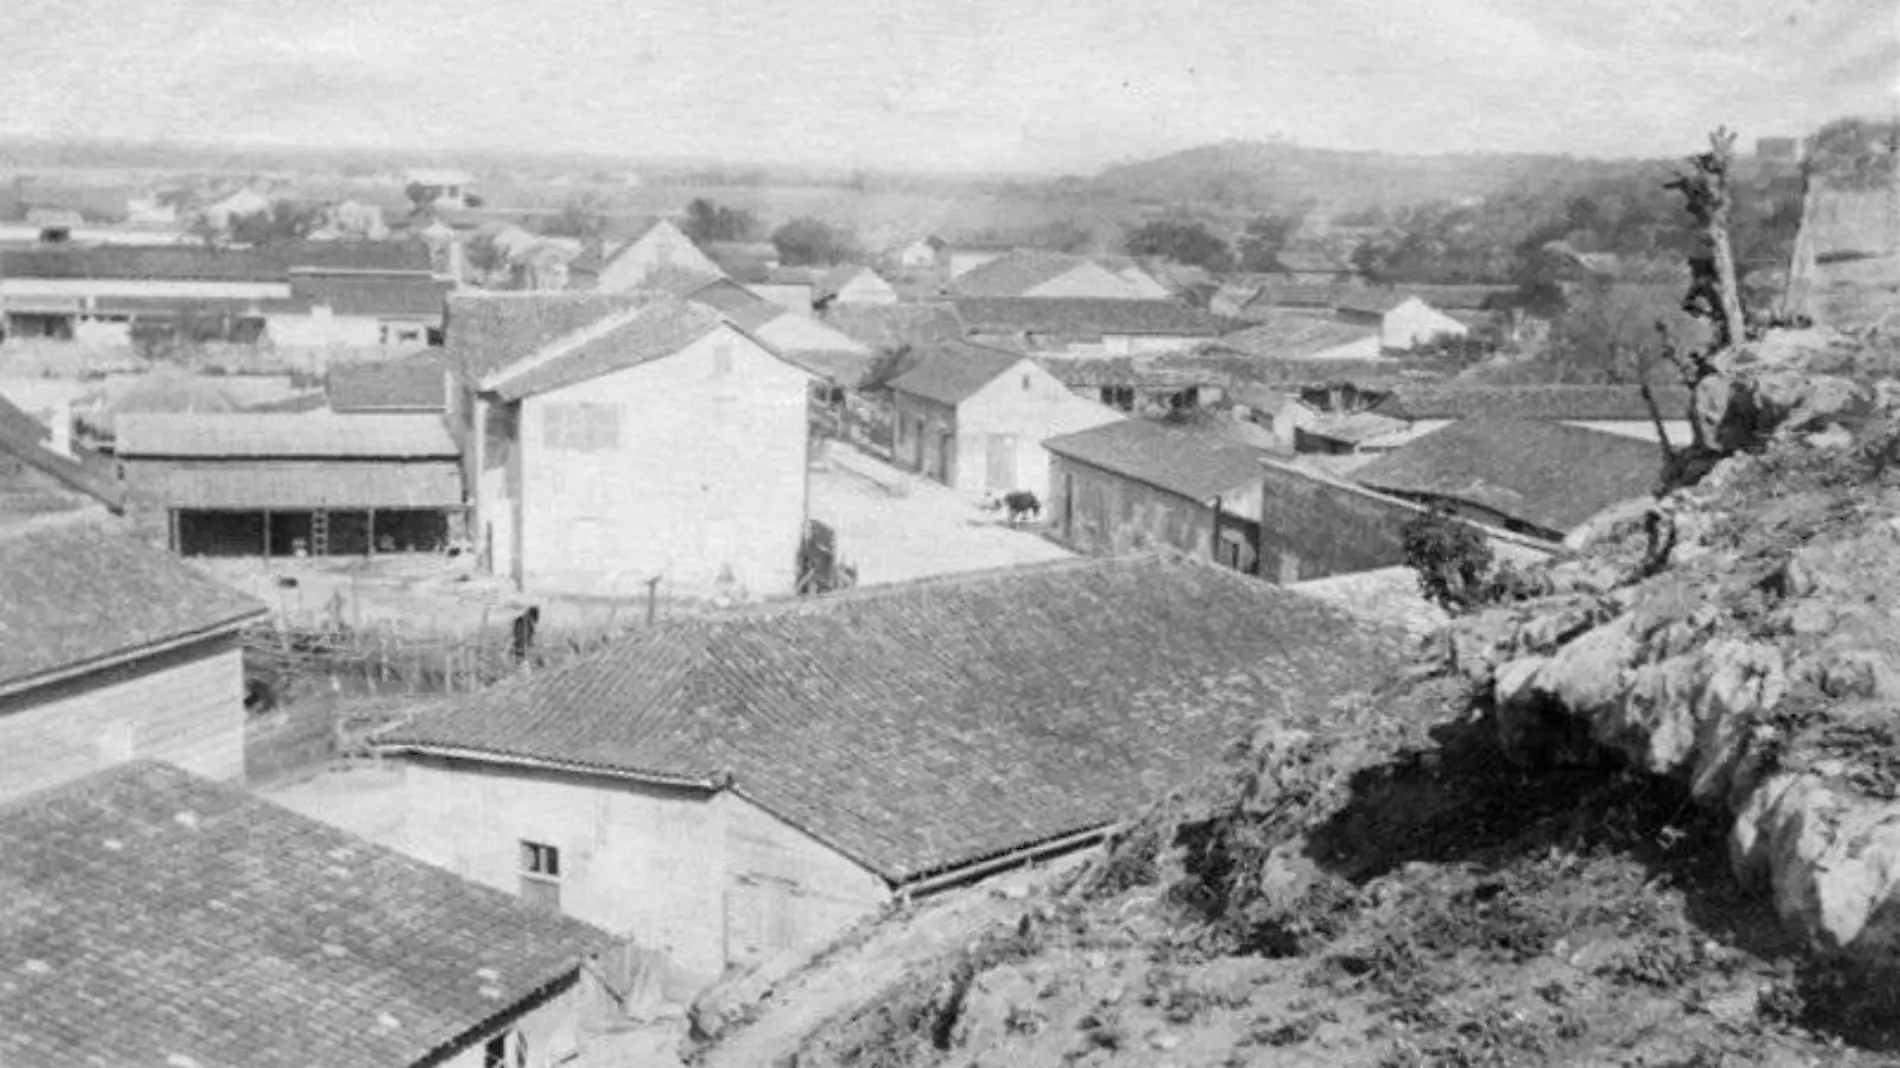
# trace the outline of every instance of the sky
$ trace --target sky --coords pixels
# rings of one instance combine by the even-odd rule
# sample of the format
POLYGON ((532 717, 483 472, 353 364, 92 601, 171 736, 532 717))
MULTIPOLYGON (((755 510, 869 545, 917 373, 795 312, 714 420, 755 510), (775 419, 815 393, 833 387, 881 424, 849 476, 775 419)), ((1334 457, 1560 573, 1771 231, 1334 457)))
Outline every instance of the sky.
POLYGON ((905 170, 1076 173, 1210 142, 1281 137, 1311 146, 1401 152, 1510 151, 1677 157, 1700 148, 1706 131, 1723 122, 1753 136, 1804 133, 1841 114, 1900 114, 1900 0, 696 0, 5 0, 11 26, 47 29, 10 35, 0 73, 0 134, 439 152, 461 148, 596 152, 636 159, 696 158, 905 170))

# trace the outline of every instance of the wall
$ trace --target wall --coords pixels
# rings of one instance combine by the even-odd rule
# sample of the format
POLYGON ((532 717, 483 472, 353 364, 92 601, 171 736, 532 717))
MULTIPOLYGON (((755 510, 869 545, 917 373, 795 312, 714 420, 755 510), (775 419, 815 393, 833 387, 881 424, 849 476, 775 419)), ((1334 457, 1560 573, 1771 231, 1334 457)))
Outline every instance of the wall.
POLYGON ((796 557, 806 519, 809 377, 730 327, 723 326, 670 357, 525 400, 520 404, 520 553, 525 590, 640 596, 650 576, 663 576, 661 594, 706 595, 721 590, 722 575, 729 575, 734 595, 766 596, 790 593, 796 582, 796 557), (592 452, 548 448, 545 423, 550 405, 618 405, 618 448, 592 452), (731 353, 731 372, 717 375, 716 352, 723 347, 731 353))
POLYGON ((383 343, 378 319, 371 317, 332 315, 327 308, 313 308, 308 314, 266 314, 266 331, 271 343, 277 345, 323 347, 337 346, 372 347, 383 343))
POLYGON ((898 302, 898 294, 886 281, 873 272, 867 270, 857 273, 840 288, 834 298, 835 302, 843 304, 893 304, 898 302))
POLYGON ((100 768, 136 758, 157 758, 213 779, 242 781, 244 774, 243 662, 235 638, 227 636, 0 700, 0 799, 85 776, 100 768))
MULTIPOLYGON (((1404 526, 1425 511, 1414 504, 1299 470, 1289 465, 1267 462, 1261 504, 1260 575, 1271 581, 1290 583, 1405 564, 1402 533, 1404 526)), ((1491 537, 1493 551, 1505 558, 1521 561, 1548 555, 1549 549, 1496 531, 1491 537)))
POLYGON ((1024 292, 1023 296, 1046 298, 1083 298, 1136 299, 1140 296, 1129 284, 1109 270, 1094 263, 1083 263, 1024 292))
POLYGON ((1046 508, 1048 523, 1057 540, 1082 553, 1104 553, 1168 545, 1203 560, 1212 557, 1213 515, 1211 504, 1198 503, 1066 458, 1050 454, 1051 491, 1046 508))
POLYGON ((662 222, 657 224, 602 269, 594 288, 602 292, 621 292, 637 288, 657 269, 670 267, 719 277, 725 273, 680 231, 670 224, 662 222))
POLYGON ((1005 493, 1011 490, 1027 490, 1046 502, 1049 494, 1049 455, 1041 444, 1049 438, 1089 429, 1122 419, 1121 414, 1100 403, 1077 396, 1049 372, 1025 359, 960 404, 957 416, 959 439, 958 488, 1005 493), (988 452, 992 435, 1008 435, 1013 453, 1010 464, 1015 474, 1013 486, 989 485, 988 452))
POLYGON ((696 985, 715 979, 730 961, 753 960, 750 934, 762 926, 744 910, 759 899, 757 883, 780 880, 799 891, 779 900, 790 910, 775 927, 797 944, 775 948, 818 948, 848 922, 876 910, 890 895, 882 880, 730 792, 665 787, 626 780, 413 756, 405 759, 405 844, 414 855, 476 881, 516 894, 520 889, 520 843, 525 840, 555 845, 561 852, 561 909, 647 948, 658 949, 696 985))
POLYGON ((1382 318, 1380 328, 1380 343, 1385 350, 1405 350, 1438 336, 1447 334, 1462 337, 1468 333, 1468 328, 1463 324, 1414 297, 1388 311, 1382 318))
POLYGON ((932 400, 911 394, 893 391, 893 463, 906 470, 915 471, 948 483, 957 478, 968 469, 961 442, 954 443, 951 469, 947 478, 940 468, 940 441, 945 435, 955 440, 958 431, 956 410, 932 400), (924 423, 921 432, 916 428, 919 420, 924 423))

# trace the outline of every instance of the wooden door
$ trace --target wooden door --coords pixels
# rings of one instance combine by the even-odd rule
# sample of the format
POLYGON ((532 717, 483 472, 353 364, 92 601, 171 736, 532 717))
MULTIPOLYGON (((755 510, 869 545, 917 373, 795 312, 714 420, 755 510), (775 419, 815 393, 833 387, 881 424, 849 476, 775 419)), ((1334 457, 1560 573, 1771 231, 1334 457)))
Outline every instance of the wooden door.
POLYGON ((1016 469, 1016 441, 1013 435, 991 434, 986 438, 986 488, 997 493, 1008 493, 1018 488, 1016 469))

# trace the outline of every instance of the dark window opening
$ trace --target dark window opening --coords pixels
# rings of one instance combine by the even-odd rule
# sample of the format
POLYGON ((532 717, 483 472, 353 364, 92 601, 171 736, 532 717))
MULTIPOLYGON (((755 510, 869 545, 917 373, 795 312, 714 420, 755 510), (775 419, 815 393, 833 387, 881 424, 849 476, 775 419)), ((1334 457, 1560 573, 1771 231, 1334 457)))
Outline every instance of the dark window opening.
POLYGON ((520 896, 524 902, 534 907, 554 912, 560 911, 560 887, 561 861, 559 849, 553 845, 523 840, 520 844, 520 896))

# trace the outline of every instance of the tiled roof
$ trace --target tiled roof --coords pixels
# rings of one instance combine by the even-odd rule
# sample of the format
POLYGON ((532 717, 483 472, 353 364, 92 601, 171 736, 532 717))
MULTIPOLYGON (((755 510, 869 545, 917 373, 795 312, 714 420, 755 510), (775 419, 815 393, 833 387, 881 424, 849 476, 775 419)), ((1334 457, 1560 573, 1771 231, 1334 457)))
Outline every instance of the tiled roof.
POLYGON ((657 268, 647 274, 640 284, 640 288, 659 290, 683 299, 692 298, 700 291, 719 282, 724 281, 736 286, 722 275, 692 270, 688 268, 666 265, 657 268))
POLYGON ((1218 336, 1247 325, 1215 316, 1174 300, 1091 298, 959 298, 954 303, 957 314, 971 333, 1028 333, 1083 337, 1098 337, 1111 334, 1198 337, 1218 336))
POLYGON ((549 987, 572 982, 584 960, 612 946, 608 934, 576 920, 532 909, 511 896, 349 835, 232 787, 215 784, 162 764, 140 761, 25 797, 0 810, 0 893, 9 904, 0 925, 0 957, 10 964, 0 991, 0 1063, 16 1068, 146 1064, 222 1068, 310 1065, 418 1065, 549 987))
POLYGON ((888 383, 893 391, 911 394, 952 406, 960 404, 1026 358, 1021 354, 960 342, 951 342, 926 349, 919 364, 888 383))
POLYGON ((1445 498, 1477 505, 1561 536, 1610 504, 1652 493, 1660 480, 1662 458, 1656 443, 1547 421, 1476 418, 1462 420, 1421 436, 1352 473, 1354 480, 1373 488, 1406 495, 1445 498))
POLYGON ((1274 255, 1275 262, 1285 271, 1292 273, 1351 273, 1353 268, 1345 259, 1326 249, 1284 249, 1274 255))
POLYGON ((1036 287, 1091 262, 1084 256, 1034 249, 1015 249, 959 276, 952 283, 952 289, 959 298, 1022 298, 1036 287))
POLYGON ((437 354, 425 352, 405 358, 373 361, 335 361, 330 364, 327 373, 329 407, 335 412, 361 412, 385 410, 445 410, 447 406, 447 371, 437 354))
POLYGON ((328 305, 335 315, 369 317, 441 317, 448 293, 453 289, 453 283, 424 275, 402 273, 380 274, 345 274, 299 271, 291 275, 291 298, 312 305, 328 305))
POLYGON ((1296 283, 1267 279, 1258 284, 1250 304, 1255 305, 1319 308, 1332 309, 1345 295, 1354 291, 1354 287, 1339 283, 1296 283))
POLYGON ((748 316, 743 314, 728 316, 728 320, 754 336, 792 363, 849 389, 861 383, 877 362, 876 354, 857 341, 806 315, 775 308, 775 314, 768 315, 760 308, 755 316, 764 320, 758 326, 749 328, 744 321, 748 316))
POLYGON ((1348 444, 1356 445, 1405 431, 1408 426, 1407 422, 1370 411, 1355 412, 1319 413, 1306 425, 1300 428, 1301 432, 1348 444))
MULTIPOLYGON (((1582 421, 1649 420, 1649 412, 1638 386, 1556 385, 1489 386, 1449 382, 1410 382, 1395 384, 1389 394, 1373 410, 1396 418, 1419 420, 1456 419, 1477 417, 1582 421)), ((1689 404, 1689 391, 1679 386, 1651 387, 1660 413, 1665 420, 1685 419, 1689 404)))
POLYGON ((540 347, 526 359, 499 372, 483 384, 507 401, 561 388, 668 357, 718 328, 725 319, 713 309, 659 293, 646 303, 609 316, 540 347))
POLYGON ((142 496, 171 508, 239 511, 385 508, 390 509, 455 509, 465 504, 461 468, 455 459, 390 460, 386 459, 318 460, 240 459, 128 459, 127 480, 142 496))
POLYGON ((3 396, 0 396, 0 435, 7 439, 31 442, 46 441, 50 436, 50 428, 3 396))
POLYGON ((427 245, 412 241, 317 241, 284 243, 249 249, 213 249, 200 246, 68 246, 0 251, 0 278, 170 280, 287 281, 293 268, 344 270, 429 272, 430 265, 427 245))
POLYGON ((1218 346, 1263 359, 1298 359, 1350 345, 1371 342, 1374 357, 1377 353, 1378 331, 1370 327, 1284 313, 1270 320, 1220 337, 1218 346))
POLYGON ((451 368, 466 379, 477 382, 522 359, 549 342, 587 326, 608 316, 654 299, 654 294, 636 290, 624 293, 564 291, 490 292, 451 295, 448 302, 448 320, 444 356, 451 368))
POLYGON ((766 308, 780 310, 778 306, 727 278, 721 277, 701 282, 699 286, 681 295, 695 303, 702 304, 729 315, 749 315, 766 308))
POLYGON ((1342 290, 1338 302, 1338 308, 1372 314, 1382 314, 1413 296, 1442 311, 1469 310, 1489 310, 1513 303, 1518 287, 1507 285, 1410 284, 1393 287, 1353 288, 1342 290))
POLYGON ((305 414, 249 413, 209 415, 191 415, 138 413, 121 415, 115 421, 115 451, 120 457, 229 458, 374 458, 383 459, 455 457, 459 454, 441 415, 427 413, 347 414, 317 412, 305 414))
POLYGON ((1162 792, 1198 777, 1267 713, 1313 709, 1375 676, 1391 639, 1311 599, 1295 597, 1226 569, 1148 557, 1079 560, 836 594, 650 630, 621 647, 479 693, 394 730, 382 740, 393 749, 441 747, 496 756, 552 760, 715 787, 729 773, 733 790, 896 883, 1120 820, 1162 792))
POLYGON ((869 305, 834 304, 823 313, 822 322, 872 348, 890 351, 908 345, 913 347, 954 340, 963 337, 963 328, 952 305, 945 303, 913 303, 909 304, 869 305))
POLYGON ((1154 420, 1129 419, 1046 440, 1043 447, 1055 454, 1195 500, 1206 501, 1263 479, 1261 461, 1271 453, 1195 427, 1173 426, 1154 420))
POLYGON ((264 606, 215 582, 170 554, 139 541, 110 521, 78 519, 53 523, 30 523, 0 528, 0 689, 11 689, 50 673, 129 655, 156 644, 237 625, 264 612, 264 606))

